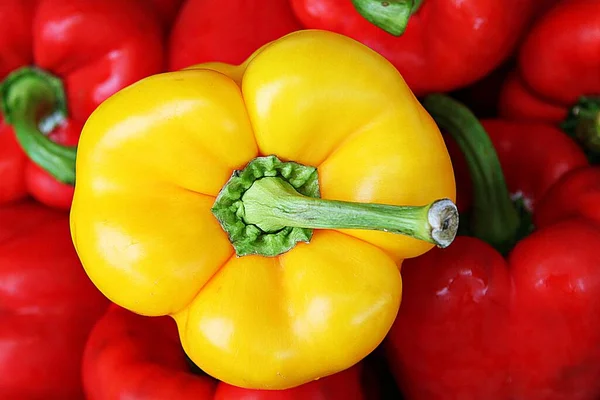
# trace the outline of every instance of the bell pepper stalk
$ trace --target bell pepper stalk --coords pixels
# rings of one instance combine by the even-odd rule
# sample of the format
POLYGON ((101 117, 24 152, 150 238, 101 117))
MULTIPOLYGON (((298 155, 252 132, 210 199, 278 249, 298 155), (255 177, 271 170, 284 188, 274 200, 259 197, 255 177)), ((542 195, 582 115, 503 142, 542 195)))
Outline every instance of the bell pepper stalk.
POLYGON ((458 225, 458 212, 453 202, 448 199, 437 200, 425 206, 404 206, 324 200, 319 197, 318 169, 288 162, 284 163, 274 156, 254 158, 242 171, 237 171, 220 192, 211 210, 229 237, 237 256, 256 254, 267 256, 275 256, 285 253, 298 243, 310 241, 313 229, 359 229, 376 230, 407 235, 443 247, 450 245, 456 234, 458 225))
POLYGON ((169 70, 174 71, 189 67, 196 64, 211 62, 221 62, 231 64, 240 64, 249 57, 258 48, 289 33, 302 29, 302 26, 295 16, 288 0, 269 0, 268 7, 262 1, 230 0, 224 8, 222 0, 187 0, 182 6, 169 36, 169 70))
POLYGON ((600 2, 585 0, 575 0, 566 2, 558 2, 535 22, 525 37, 519 49, 517 67, 514 75, 506 84, 500 96, 499 109, 501 116, 505 118, 543 121, 552 123, 564 120, 569 110, 583 97, 594 97, 600 95, 600 80, 598 72, 600 68, 600 22, 598 16, 600 12, 600 2))
POLYGON ((455 235, 459 219, 454 205, 455 187, 451 162, 439 130, 393 67, 384 58, 352 39, 328 31, 307 30, 289 34, 261 48, 246 62, 238 66, 216 63, 149 77, 117 93, 95 110, 84 128, 78 149, 76 186, 71 218, 72 236, 84 268, 97 287, 116 304, 141 315, 174 317, 179 328, 182 345, 192 361, 213 377, 236 386, 255 389, 288 389, 351 367, 375 349, 387 334, 400 305, 401 281, 398 265, 405 259, 421 255, 436 245, 447 246, 455 235))
MULTIPOLYGON (((536 206, 544 204, 555 189, 580 173, 592 169, 586 166, 572 169, 563 175, 535 201, 524 217, 531 212, 536 225, 532 233, 507 223, 505 232, 506 242, 517 241, 504 258, 491 244, 505 252, 506 247, 486 242, 489 236, 480 231, 471 231, 470 236, 458 236, 452 246, 445 249, 434 249, 420 257, 404 261, 402 269, 405 286, 402 306, 386 341, 386 349, 392 370, 404 394, 411 399, 437 399, 482 398, 494 400, 521 398, 565 399, 570 398, 591 399, 600 396, 597 380, 600 373, 600 323, 593 317, 600 312, 600 273, 597 268, 597 249, 600 244, 600 227, 581 213, 560 216, 559 202, 547 203, 544 208, 557 211, 541 225, 536 206)), ((494 168, 499 167, 497 157, 473 115, 465 108, 442 96, 430 96, 424 100, 425 107, 442 127, 454 138, 464 152, 468 164, 477 159, 471 170, 491 159, 494 168)), ((539 161, 537 157, 500 158, 503 171, 520 170, 520 184, 532 186, 539 178, 537 165, 531 169, 524 168, 539 161)), ((474 207, 470 216, 471 221, 490 218, 489 214, 507 215, 507 221, 512 221, 518 207, 510 208, 511 200, 507 195, 501 208, 484 210, 474 207)), ((507 193, 508 176, 501 180, 502 171, 495 171, 493 181, 474 191, 475 198, 489 188, 487 198, 495 198, 492 193, 507 193)), ((472 178, 475 186, 483 180, 477 175, 472 178)), ((563 196, 579 202, 572 192, 563 196)), ((528 225, 531 218, 525 218, 522 225, 528 225)))
POLYGON ((89 336, 83 357, 82 374, 86 398, 92 400, 106 400, 116 398, 134 398, 138 400, 165 398, 188 400, 266 400, 321 399, 326 400, 349 399, 357 400, 368 399, 376 399, 372 395, 376 388, 367 386, 362 382, 366 371, 362 363, 323 379, 283 391, 246 389, 219 382, 204 373, 189 362, 179 344, 177 327, 172 319, 167 317, 151 318, 138 315, 116 306, 112 305, 102 318, 97 322, 89 336))
POLYGON ((414 93, 418 97, 437 92, 449 92, 469 85, 485 77, 513 53, 522 35, 530 24, 539 6, 539 0, 474 0, 452 1, 424 0, 420 1, 400 0, 290 0, 297 17, 305 29, 323 29, 346 35, 368 46, 389 60, 398 70, 414 93))
POLYGON ((61 80, 43 71, 28 67, 23 67, 10 74, 0 85, 0 105, 5 121, 13 126, 16 137, 24 151, 31 160, 55 177, 59 182, 74 185, 75 179, 76 146, 63 146, 49 139, 46 135, 63 122, 67 114, 65 96, 61 80), (48 115, 39 115, 45 112, 48 115))
POLYGON ((352 3, 356 9, 365 19, 387 32, 395 36, 399 36, 403 34, 406 29, 410 16, 417 11, 423 0, 390 0, 386 1, 376 0, 352 0, 352 3))
POLYGON ((588 155, 591 162, 597 164, 600 160, 600 96, 596 97, 584 97, 580 98, 577 104, 570 110, 566 120, 561 124, 561 128, 568 134, 579 142, 588 155))
POLYGON ((451 133, 452 137, 461 149, 466 159, 473 185, 474 194, 473 211, 477 216, 469 221, 471 233, 503 251, 513 246, 521 223, 521 218, 510 198, 499 161, 491 141, 478 121, 466 108, 450 98, 442 95, 430 95, 424 99, 424 106, 440 126, 451 133))
POLYGON ((0 301, 2 305, 2 323, 0 327, 0 346, 2 353, 0 360, 0 398, 8 399, 39 398, 54 398, 73 399, 84 397, 81 381, 81 360, 87 336, 95 322, 108 307, 108 301, 91 283, 82 269, 70 239, 68 217, 64 212, 51 209, 28 201, 0 207, 0 301))
POLYGON ((7 0, 0 3, 0 23, 3 39, 0 51, 11 56, 0 60, 0 106, 2 113, 0 120, 0 147, 2 151, 0 165, 0 204, 18 201, 30 195, 45 205, 62 209, 69 209, 74 191, 76 145, 84 122, 96 106, 116 91, 146 76, 160 72, 163 67, 163 31, 155 9, 146 2, 109 0, 100 2, 81 0, 7 0))

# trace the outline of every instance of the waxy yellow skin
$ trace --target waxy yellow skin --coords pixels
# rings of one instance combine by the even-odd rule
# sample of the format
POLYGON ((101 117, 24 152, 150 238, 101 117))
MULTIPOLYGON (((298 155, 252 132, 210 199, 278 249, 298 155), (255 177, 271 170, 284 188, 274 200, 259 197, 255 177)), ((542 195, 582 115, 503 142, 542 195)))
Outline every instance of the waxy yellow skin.
POLYGON ((211 64, 149 77, 119 92, 100 106, 87 121, 79 144, 75 195, 71 213, 72 237, 89 278, 110 300, 139 314, 151 316, 170 315, 177 321, 183 347, 192 360, 207 373, 228 383, 249 388, 285 389, 346 369, 368 355, 384 338, 397 315, 402 290, 400 271, 401 260, 427 252, 433 245, 404 236, 381 232, 353 230, 315 230, 312 241, 277 257, 247 256, 237 258, 227 236, 209 209, 234 170, 241 169, 256 156, 275 154, 281 159, 318 167, 321 196, 326 199, 405 205, 424 205, 438 198, 455 198, 455 184, 450 159, 437 126, 415 98, 397 71, 381 56, 349 38, 322 31, 300 31, 284 37, 260 49, 242 66, 211 64))

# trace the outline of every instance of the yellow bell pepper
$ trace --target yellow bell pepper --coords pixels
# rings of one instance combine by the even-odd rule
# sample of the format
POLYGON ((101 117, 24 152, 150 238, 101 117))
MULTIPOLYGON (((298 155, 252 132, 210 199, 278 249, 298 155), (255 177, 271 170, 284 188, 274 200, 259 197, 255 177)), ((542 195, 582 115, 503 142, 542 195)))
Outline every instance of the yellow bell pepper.
POLYGON ((378 346, 390 329, 400 305, 402 287, 399 268, 403 259, 418 256, 435 246, 447 246, 454 238, 458 222, 452 166, 440 132, 393 66, 378 54, 352 39, 325 31, 299 31, 260 48, 246 63, 236 66, 213 63, 149 77, 117 93, 101 105, 86 122, 78 148, 76 186, 71 215, 72 238, 90 280, 111 300, 134 312, 149 316, 171 315, 178 324, 183 349, 202 370, 227 383, 248 388, 285 389, 352 367, 378 346))

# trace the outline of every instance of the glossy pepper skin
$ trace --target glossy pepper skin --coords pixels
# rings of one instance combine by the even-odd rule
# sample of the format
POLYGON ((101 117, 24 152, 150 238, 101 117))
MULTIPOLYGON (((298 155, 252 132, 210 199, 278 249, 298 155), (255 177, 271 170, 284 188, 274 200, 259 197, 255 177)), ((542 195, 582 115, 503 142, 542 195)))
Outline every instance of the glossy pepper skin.
POLYGON ((439 198, 455 198, 455 188, 451 162, 440 133, 391 64, 377 54, 350 38, 324 31, 295 32, 265 46, 240 67, 219 64, 150 77, 118 93, 100 106, 88 120, 80 142, 77 163, 78 179, 71 216, 73 240, 89 277, 110 300, 139 314, 153 316, 170 315, 177 321, 184 350, 201 369, 221 380, 240 387, 281 389, 296 386, 350 367, 370 353, 383 340, 397 312, 402 291, 398 263, 430 250, 433 245, 405 236, 365 230, 315 230, 309 244, 300 244, 278 257, 250 255, 237 258, 226 234, 210 211, 216 196, 232 174, 257 156, 272 155, 317 168, 321 198, 388 204, 422 205, 439 198))
POLYGON ((561 122, 567 115, 568 109, 574 105, 580 97, 600 94, 600 17, 600 2, 593 0, 560 1, 540 18, 536 22, 527 35, 519 51, 517 71, 506 83, 500 98, 500 112, 503 117, 514 119, 523 119, 553 122, 561 122))
POLYGON ((170 29, 174 23, 183 4, 184 0, 150 0, 158 14, 160 19, 163 21, 163 25, 165 29, 165 34, 168 35, 170 34, 170 29))
POLYGON ((581 195, 569 182, 590 168, 585 166, 585 157, 573 142, 567 146, 568 138, 553 128, 545 132, 546 155, 532 147, 526 150, 524 136, 537 134, 535 129, 514 129, 519 124, 503 121, 484 121, 498 154, 510 193, 522 192, 532 210, 537 230, 518 242, 505 258, 489 244, 475 237, 459 236, 449 248, 439 251, 435 249, 421 257, 405 261, 402 269, 405 286, 402 306, 386 343, 393 371, 407 399, 445 399, 538 400, 597 399, 600 394, 600 323, 594 316, 600 314, 600 270, 596 254, 600 241, 600 226, 582 213, 567 213, 554 193, 560 185, 563 202, 570 201, 577 203, 581 195), (555 211, 541 221, 540 209, 555 211), (552 147, 563 140, 562 147, 552 147))
POLYGON ((535 2, 528 0, 423 0, 419 8, 410 18, 406 30, 400 37, 396 37, 371 24, 358 13, 350 0, 290 0, 296 14, 305 28, 326 29, 346 35, 367 45, 384 56, 396 66, 413 91, 418 96, 437 91, 443 92, 458 89, 474 82, 483 77, 495 68, 510 54, 531 17, 535 2))
MULTIPOLYGON (((523 199, 525 206, 535 210, 537 201, 544 198, 548 192, 565 174, 589 165, 584 153, 576 142, 559 129, 549 124, 536 122, 515 121, 500 119, 482 119, 481 122, 494 146, 495 151, 502 165, 503 171, 510 194, 514 197, 523 199)), ((454 168, 457 179, 457 202, 459 209, 463 212, 468 212, 472 204, 473 188, 467 164, 460 149, 449 135, 445 133, 445 139, 452 158, 454 168)))
POLYGON ((263 0, 239 0, 229 1, 226 8, 221 0, 187 0, 182 7, 180 14, 172 30, 170 38, 169 70, 178 70, 196 64, 208 62, 221 62, 233 64, 239 64, 246 60, 256 49, 291 32, 302 29, 292 10, 288 0, 269 0, 267 8, 263 0))
POLYGON ((0 208, 0 303, 2 307, 2 321, 0 331, 0 399, 77 399, 83 396, 80 371, 82 355, 87 337, 93 325, 106 309, 109 303, 89 280, 80 264, 70 239, 68 215, 30 202, 25 202, 0 208))
POLYGON ((535 225, 542 227, 550 224, 554 221, 571 218, 580 217, 600 224, 600 210, 597 206, 600 196, 600 168, 596 166, 586 168, 579 168, 567 174, 554 185, 547 193, 537 207, 535 215, 535 225))
MULTIPOLYGON (((82 0, 7 0, 0 3, 0 52, 4 55, 0 61, 0 78, 4 79, 12 72, 24 66, 36 66, 60 78, 66 91, 68 115, 50 135, 51 139, 65 145, 75 145, 84 122, 96 106, 118 90, 146 76, 160 72, 164 62, 161 28, 153 9, 144 2, 134 0, 125 2, 117 0, 98 1, 82 0)), ((32 162, 15 143, 13 128, 4 121, 0 119, 0 200, 2 204, 18 200, 30 195, 49 206, 65 209, 70 207, 73 191, 72 185, 59 182, 32 162)))
POLYGON ((141 400, 163 398, 190 400, 298 400, 306 399, 317 400, 361 400, 374 397, 367 397, 366 389, 362 384, 362 364, 323 379, 294 388, 282 391, 268 391, 244 389, 219 382, 197 370, 193 372, 180 345, 176 325, 172 319, 167 317, 151 318, 138 315, 113 305, 97 323, 90 334, 85 350, 82 373, 87 400, 105 400, 119 398, 141 400))

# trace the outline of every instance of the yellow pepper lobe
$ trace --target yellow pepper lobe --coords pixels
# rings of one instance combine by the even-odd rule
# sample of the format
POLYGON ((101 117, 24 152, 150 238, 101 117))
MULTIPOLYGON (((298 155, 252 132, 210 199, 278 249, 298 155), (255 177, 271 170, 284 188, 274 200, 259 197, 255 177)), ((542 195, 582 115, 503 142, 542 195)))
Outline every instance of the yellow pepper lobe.
POLYGON ((384 58, 354 40, 329 32, 300 30, 259 49, 248 62, 236 67, 217 63, 150 77, 117 93, 98 108, 85 125, 78 149, 75 195, 71 215, 72 237, 87 274, 101 291, 114 302, 142 315, 172 315, 178 323, 182 345, 191 359, 205 371, 224 382, 248 388, 286 389, 337 372, 358 362, 380 344, 394 321, 400 302, 402 286, 398 266, 403 259, 424 253, 434 245, 398 234, 350 229, 315 229, 310 243, 301 243, 277 257, 235 256, 233 246, 211 211, 215 198, 232 175, 257 157, 274 155, 283 161, 293 161, 317 169, 321 199, 422 207, 444 197, 454 200, 455 190, 452 166, 438 128, 412 94, 398 73, 384 58))

